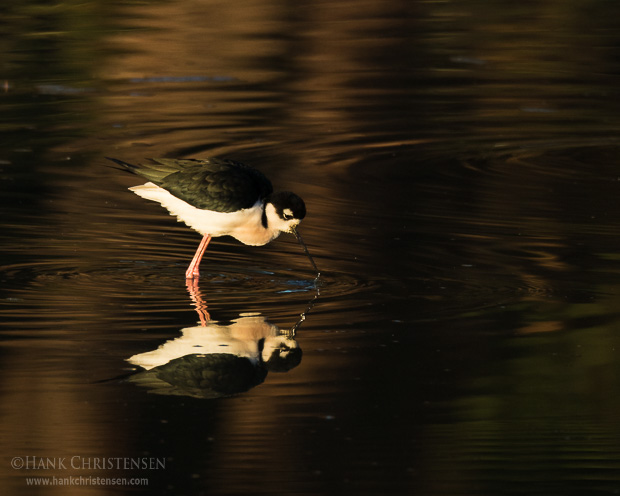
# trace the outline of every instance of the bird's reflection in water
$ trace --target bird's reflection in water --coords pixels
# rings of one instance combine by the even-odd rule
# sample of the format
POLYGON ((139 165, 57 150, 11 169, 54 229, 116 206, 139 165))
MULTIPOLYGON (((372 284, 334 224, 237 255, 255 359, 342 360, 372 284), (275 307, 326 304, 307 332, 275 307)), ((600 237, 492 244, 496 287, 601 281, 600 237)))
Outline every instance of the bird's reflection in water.
POLYGON ((214 398, 233 395, 247 391, 263 382, 269 372, 287 372, 301 363, 302 353, 294 335, 318 296, 314 297, 296 324, 289 330, 283 331, 259 314, 241 314, 236 320, 220 322, 211 319, 199 289, 195 283, 188 283, 188 289, 200 318, 201 325, 182 329, 179 337, 169 340, 154 350, 132 356, 127 361, 144 369, 126 378, 128 381, 147 388, 153 393, 189 396, 200 398, 214 398))

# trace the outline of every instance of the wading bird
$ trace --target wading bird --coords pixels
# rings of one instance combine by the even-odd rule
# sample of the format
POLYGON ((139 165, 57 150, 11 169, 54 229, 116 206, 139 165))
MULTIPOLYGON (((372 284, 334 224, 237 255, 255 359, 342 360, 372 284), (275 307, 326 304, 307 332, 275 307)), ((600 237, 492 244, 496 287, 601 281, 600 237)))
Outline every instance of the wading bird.
POLYGON ((186 279, 195 280, 199 279, 199 264, 212 237, 230 235, 246 245, 263 246, 278 237, 281 232, 289 232, 295 235, 315 270, 319 272, 296 228, 307 213, 305 204, 299 196, 290 192, 273 192, 272 184, 266 176, 252 167, 227 159, 152 159, 152 165, 133 165, 118 159, 107 157, 123 169, 149 180, 145 184, 128 188, 133 192, 146 199, 158 202, 179 220, 204 236, 186 272, 186 279))

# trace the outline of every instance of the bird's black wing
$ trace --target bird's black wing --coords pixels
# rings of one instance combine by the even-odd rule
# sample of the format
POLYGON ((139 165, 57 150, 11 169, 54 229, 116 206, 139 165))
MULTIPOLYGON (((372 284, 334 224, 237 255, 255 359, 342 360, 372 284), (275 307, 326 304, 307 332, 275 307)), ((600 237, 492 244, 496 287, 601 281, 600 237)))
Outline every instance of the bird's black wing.
POLYGON ((154 159, 157 163, 164 167, 177 170, 154 182, 177 197, 198 208, 222 212, 230 212, 251 207, 259 200, 271 194, 273 190, 271 183, 261 172, 249 166, 230 160, 224 159, 182 160, 154 159))

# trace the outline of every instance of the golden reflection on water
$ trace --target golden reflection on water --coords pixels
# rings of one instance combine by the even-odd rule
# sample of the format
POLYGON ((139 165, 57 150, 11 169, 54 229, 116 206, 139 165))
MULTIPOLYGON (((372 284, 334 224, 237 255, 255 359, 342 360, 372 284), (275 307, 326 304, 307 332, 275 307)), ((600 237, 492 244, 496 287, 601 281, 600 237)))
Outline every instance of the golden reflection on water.
MULTIPOLYGON (((606 467, 618 465, 613 422, 620 410, 616 397, 617 184, 616 36, 598 2, 543 2, 538 5, 391 1, 292 3, 272 1, 226 2, 187 1, 148 3, 63 2, 53 7, 20 1, 1 41, 10 60, 4 85, 6 129, 11 132, 0 163, 11 184, 3 240, 7 255, 2 274, 7 289, 2 308, 8 339, 3 343, 2 444, 7 456, 126 456, 145 451, 171 458, 163 487, 180 488, 251 491, 259 480, 265 492, 320 492, 326 488, 443 494, 497 494, 513 487, 514 475, 535 471, 543 453, 550 478, 576 473, 595 478, 583 449, 597 448, 606 467), (264 169, 276 185, 299 192, 310 206, 302 232, 327 279, 324 296, 299 332, 305 361, 286 374, 274 375, 245 395, 214 402, 174 401, 108 380, 126 367, 124 361, 175 339, 195 318, 181 276, 198 238, 154 207, 143 206, 126 189, 133 181, 101 166, 101 157, 112 154, 130 161, 150 156, 232 156, 264 169)), ((208 311, 232 319, 242 312, 259 311, 281 328, 291 327, 307 304, 307 264, 292 241, 280 240, 265 250, 250 251, 226 241, 209 249, 208 311)), ((25 493, 23 474, 2 465, 14 493, 25 493)), ((61 487, 45 491, 81 495, 83 488, 61 487)))

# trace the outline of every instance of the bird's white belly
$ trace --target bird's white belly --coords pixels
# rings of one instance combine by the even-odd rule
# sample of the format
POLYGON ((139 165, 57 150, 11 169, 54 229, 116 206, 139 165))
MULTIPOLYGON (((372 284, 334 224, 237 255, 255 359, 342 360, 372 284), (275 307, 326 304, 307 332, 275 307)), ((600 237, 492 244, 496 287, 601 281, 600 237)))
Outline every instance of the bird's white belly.
POLYGON ((166 190, 150 182, 143 185, 128 188, 134 193, 146 199, 158 202, 179 220, 203 235, 209 234, 214 237, 229 235, 248 245, 264 245, 277 237, 280 232, 264 228, 261 221, 263 209, 262 203, 258 202, 250 208, 228 213, 199 209, 174 196, 166 190))

